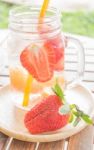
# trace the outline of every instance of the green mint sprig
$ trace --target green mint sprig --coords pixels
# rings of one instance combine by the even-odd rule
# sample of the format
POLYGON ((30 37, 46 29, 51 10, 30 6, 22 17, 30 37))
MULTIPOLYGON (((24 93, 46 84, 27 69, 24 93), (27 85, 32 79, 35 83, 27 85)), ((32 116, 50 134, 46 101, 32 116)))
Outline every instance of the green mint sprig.
MULTIPOLYGON (((93 124, 93 120, 91 119, 89 115, 86 114, 81 110, 80 109, 76 104, 71 104, 70 107, 71 113, 76 117, 75 122, 77 122, 77 125, 80 121, 81 120, 82 120, 86 122, 88 124, 93 124)), ((74 125, 75 127, 75 124, 74 125)))
POLYGON ((63 92, 61 87, 60 86, 56 80, 56 83, 54 87, 52 89, 55 94, 60 97, 61 100, 63 104, 60 108, 59 111, 59 113, 64 115, 69 114, 70 114, 69 123, 73 123, 73 126, 77 126, 80 121, 82 120, 86 122, 88 124, 93 125, 94 124, 92 119, 91 119, 89 115, 86 114, 81 110, 80 109, 76 104, 68 104, 65 98, 64 92, 63 92))
POLYGON ((64 92, 63 92, 61 87, 59 86, 58 81, 59 80, 56 80, 56 84, 55 85, 52 89, 55 94, 60 97, 60 98, 63 104, 64 103, 65 105, 66 102, 64 92))

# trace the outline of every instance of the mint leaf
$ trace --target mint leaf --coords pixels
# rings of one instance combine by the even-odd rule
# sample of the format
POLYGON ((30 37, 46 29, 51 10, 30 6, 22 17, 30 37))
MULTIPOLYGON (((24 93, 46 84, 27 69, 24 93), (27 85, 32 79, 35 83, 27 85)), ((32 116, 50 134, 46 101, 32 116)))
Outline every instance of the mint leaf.
POLYGON ((71 110, 74 109, 76 109, 76 105, 75 104, 71 104, 70 106, 71 110))
POLYGON ((59 112, 60 114, 65 115, 70 113, 70 108, 69 104, 66 103, 66 104, 60 107, 59 112))
POLYGON ((56 95, 60 97, 60 98, 63 102, 64 104, 65 102, 64 94, 61 88, 57 82, 56 83, 54 87, 53 89, 52 87, 52 89, 56 95))
POLYGON ((75 111, 72 111, 73 114, 77 117, 79 117, 79 112, 75 111))
POLYGON ((93 124, 93 121, 87 114, 83 114, 81 117, 85 122, 89 124, 93 124))

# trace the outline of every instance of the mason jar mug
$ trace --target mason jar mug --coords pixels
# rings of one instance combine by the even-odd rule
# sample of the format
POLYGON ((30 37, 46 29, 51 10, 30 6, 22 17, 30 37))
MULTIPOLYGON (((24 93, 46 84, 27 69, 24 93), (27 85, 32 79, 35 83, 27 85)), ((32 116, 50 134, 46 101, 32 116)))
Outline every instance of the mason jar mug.
POLYGON ((60 16, 57 12, 55 8, 49 8, 46 13, 45 18, 43 18, 40 22, 39 17, 40 7, 38 6, 22 6, 24 7, 19 7, 14 9, 10 11, 9 24, 9 35, 7 43, 8 47, 8 54, 9 66, 10 78, 12 90, 16 91, 18 93, 23 95, 23 94, 27 88, 28 89, 30 93, 32 100, 32 96, 40 94, 42 96, 48 94, 51 90, 56 81, 57 82, 64 88, 67 87, 75 82, 83 75, 84 69, 84 53, 83 48, 79 41, 71 37, 65 36, 64 35, 61 30, 60 16), (75 78, 70 81, 69 82, 65 75, 64 77, 65 67, 65 52, 67 48, 69 41, 74 42, 75 44, 78 48, 77 55, 78 61, 77 74, 75 78))

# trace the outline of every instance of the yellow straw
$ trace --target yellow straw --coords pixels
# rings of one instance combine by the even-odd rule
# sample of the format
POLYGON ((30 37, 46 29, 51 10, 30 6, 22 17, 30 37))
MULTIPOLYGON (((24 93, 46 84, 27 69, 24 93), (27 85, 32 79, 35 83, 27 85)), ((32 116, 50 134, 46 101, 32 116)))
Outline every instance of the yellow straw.
POLYGON ((31 88, 33 79, 31 75, 29 74, 26 82, 26 86, 24 91, 24 95, 23 104, 21 105, 25 106, 28 106, 29 101, 29 97, 30 93, 32 86, 31 88))
POLYGON ((44 0, 40 13, 40 17, 39 15, 40 18, 44 18, 46 11, 48 7, 49 3, 50 0, 44 0))
MULTIPOLYGON (((26 106, 28 106, 29 102, 29 97, 32 86, 32 84, 33 80, 32 75, 29 74, 26 82, 26 85, 24 93, 23 104, 21 105, 26 106)), ((39 20, 43 19, 45 15, 49 2, 49 0, 44 0, 42 7, 40 11, 39 20)))

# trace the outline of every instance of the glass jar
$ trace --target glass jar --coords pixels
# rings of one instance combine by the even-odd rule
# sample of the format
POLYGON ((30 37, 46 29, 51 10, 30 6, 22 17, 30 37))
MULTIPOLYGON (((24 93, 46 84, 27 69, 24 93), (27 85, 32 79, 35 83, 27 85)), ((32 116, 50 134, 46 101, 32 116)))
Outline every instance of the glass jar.
MULTIPOLYGON (((47 10, 45 18, 44 18, 40 22, 39 17, 40 7, 38 6, 24 6, 22 7, 16 8, 10 11, 10 18, 9 27, 10 33, 8 39, 8 49, 9 67, 10 75, 11 87, 18 92, 22 92, 22 94, 25 90, 29 74, 31 77, 32 75, 32 81, 30 85, 29 86, 31 93, 31 95, 41 93, 45 95, 45 93, 46 89, 51 89, 57 80, 62 87, 65 87, 66 83, 66 79, 64 77, 64 53, 65 49, 67 46, 67 41, 61 31, 60 21, 60 17, 57 13, 56 9, 54 8, 50 8, 47 10)), ((81 46, 79 46, 79 64, 83 63, 80 67, 76 68, 78 69, 78 76, 80 76, 83 74, 84 64, 84 57, 83 50, 81 46)), ((48 91, 47 95, 50 91, 48 90, 48 91)), ((70 40, 71 38, 67 39, 70 40)))

